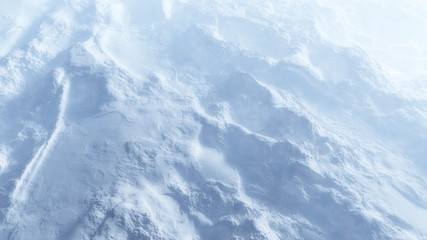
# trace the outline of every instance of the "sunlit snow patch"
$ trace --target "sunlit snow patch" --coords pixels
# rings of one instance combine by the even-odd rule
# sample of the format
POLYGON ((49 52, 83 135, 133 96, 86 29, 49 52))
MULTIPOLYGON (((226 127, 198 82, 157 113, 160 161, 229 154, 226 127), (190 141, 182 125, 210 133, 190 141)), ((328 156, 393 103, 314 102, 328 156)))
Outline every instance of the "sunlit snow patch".
POLYGON ((200 172, 204 178, 213 180, 223 182, 232 186, 236 186, 239 180, 238 173, 225 162, 222 155, 219 151, 215 149, 202 146, 199 142, 193 144, 194 154, 196 159, 200 165, 200 172))

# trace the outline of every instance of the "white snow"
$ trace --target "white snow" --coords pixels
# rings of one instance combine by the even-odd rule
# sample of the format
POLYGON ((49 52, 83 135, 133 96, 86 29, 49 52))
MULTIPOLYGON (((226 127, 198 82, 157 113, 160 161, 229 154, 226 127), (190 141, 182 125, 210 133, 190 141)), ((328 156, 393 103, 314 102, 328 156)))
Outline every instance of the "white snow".
POLYGON ((8 150, 4 145, 0 145, 0 174, 1 174, 7 170, 9 164, 8 155, 8 150))
POLYGON ((427 5, 422 0, 354 0, 250 1, 192 0, 59 0, 0 1, 0 239, 406 239, 427 239, 427 147, 427 102, 426 41, 427 5))

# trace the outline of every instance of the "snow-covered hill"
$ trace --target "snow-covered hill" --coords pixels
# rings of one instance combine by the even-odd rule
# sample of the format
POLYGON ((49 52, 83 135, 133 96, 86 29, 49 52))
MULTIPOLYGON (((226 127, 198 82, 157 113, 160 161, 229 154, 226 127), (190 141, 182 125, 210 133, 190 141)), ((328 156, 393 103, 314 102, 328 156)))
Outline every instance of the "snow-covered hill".
POLYGON ((427 239, 427 71, 425 67, 427 63, 427 4, 421 0, 347 0, 305 0, 299 1, 277 0, 119 0, 1 0, 0 8, 0 239, 364 239, 427 239))

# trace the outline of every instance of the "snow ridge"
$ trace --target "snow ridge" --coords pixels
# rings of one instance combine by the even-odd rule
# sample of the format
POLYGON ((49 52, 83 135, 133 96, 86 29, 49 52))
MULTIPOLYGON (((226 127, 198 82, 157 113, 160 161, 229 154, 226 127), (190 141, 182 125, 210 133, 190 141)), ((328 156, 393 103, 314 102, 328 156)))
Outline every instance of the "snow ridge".
POLYGON ((34 178, 38 173, 39 168, 40 168, 46 159, 49 153, 54 146, 57 140, 60 133, 64 130, 65 126, 65 117, 68 98, 70 86, 68 79, 63 79, 67 77, 65 77, 65 71, 62 69, 56 69, 55 80, 58 85, 58 89, 62 92, 59 108, 59 113, 56 122, 55 127, 51 135, 45 143, 43 143, 26 167, 19 180, 17 180, 15 188, 11 195, 11 200, 14 205, 19 205, 26 202, 33 186, 33 182, 34 178))

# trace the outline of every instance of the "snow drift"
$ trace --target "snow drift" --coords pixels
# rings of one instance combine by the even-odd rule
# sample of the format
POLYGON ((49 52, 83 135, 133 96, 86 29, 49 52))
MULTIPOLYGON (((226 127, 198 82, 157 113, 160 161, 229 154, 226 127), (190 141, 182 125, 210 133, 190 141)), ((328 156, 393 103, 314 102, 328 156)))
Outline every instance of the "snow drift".
POLYGON ((425 30, 427 6, 421 1, 336 1, 332 0, 272 1, 114 0, 96 1, 86 0, 20 0, 0 3, 0 212, 1 239, 427 239, 427 189, 425 156, 427 152, 426 42, 427 36, 425 30))

